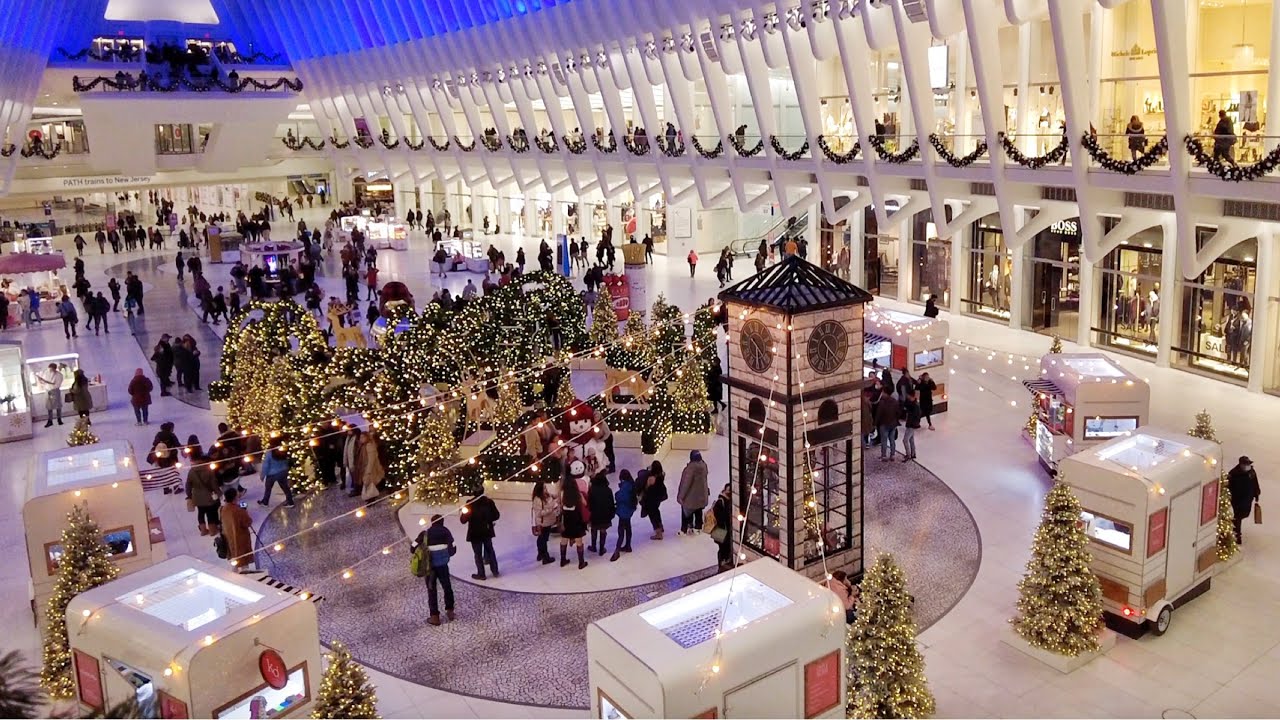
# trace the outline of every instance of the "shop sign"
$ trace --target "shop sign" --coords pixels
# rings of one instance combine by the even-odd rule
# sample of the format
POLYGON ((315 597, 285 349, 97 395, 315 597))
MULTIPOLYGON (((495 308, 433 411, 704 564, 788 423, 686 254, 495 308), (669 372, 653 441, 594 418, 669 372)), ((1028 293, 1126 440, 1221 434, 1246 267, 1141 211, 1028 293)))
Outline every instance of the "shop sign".
POLYGON ((1116 58, 1126 58, 1130 60, 1137 61, 1156 54, 1156 48, 1143 48, 1135 43, 1132 47, 1127 50, 1119 50, 1111 52, 1111 57, 1116 58))
POLYGON ((288 682, 288 670, 280 654, 275 649, 266 649, 259 655, 259 668, 262 677, 269 687, 279 690, 285 687, 288 682))
POLYGON ((151 185, 155 180, 155 176, 91 176, 89 177, 79 177, 63 178, 56 181, 57 186, 63 188, 83 188, 143 185, 151 185))
POLYGON ((1069 219, 1056 222, 1050 226, 1049 231, 1054 234, 1074 236, 1078 236, 1080 233, 1079 221, 1076 219, 1069 219))
POLYGON ((840 691, 841 678, 843 674, 841 652, 837 650, 806 664, 804 668, 804 718, 812 718, 824 713, 839 704, 842 699, 840 691))
POLYGON ((104 698, 98 659, 79 650, 73 650, 73 661, 79 700, 85 705, 94 710, 102 710, 104 706, 104 698))

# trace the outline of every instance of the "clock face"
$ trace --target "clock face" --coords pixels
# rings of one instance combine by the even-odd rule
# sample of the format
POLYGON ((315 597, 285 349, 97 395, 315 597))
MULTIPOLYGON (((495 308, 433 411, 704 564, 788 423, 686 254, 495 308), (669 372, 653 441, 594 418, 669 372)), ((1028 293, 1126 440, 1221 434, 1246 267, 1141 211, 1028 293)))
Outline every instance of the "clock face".
POLYGON ((826 320, 816 326, 809 336, 807 345, 808 361, 815 372, 825 375, 835 372, 843 363, 847 356, 849 345, 848 333, 840 323, 833 320, 826 320))
POLYGON ((773 360, 773 339, 767 326, 761 321, 753 319, 745 323, 740 334, 740 349, 747 366, 756 373, 762 373, 769 369, 773 360))

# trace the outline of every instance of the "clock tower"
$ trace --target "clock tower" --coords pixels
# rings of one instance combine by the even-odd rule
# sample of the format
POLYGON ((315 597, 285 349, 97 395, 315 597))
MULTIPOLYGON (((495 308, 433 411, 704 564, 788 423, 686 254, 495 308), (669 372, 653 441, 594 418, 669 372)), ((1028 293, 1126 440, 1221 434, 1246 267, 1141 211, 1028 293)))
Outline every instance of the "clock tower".
POLYGON ((863 471, 860 421, 863 381, 863 305, 873 299, 869 293, 795 255, 721 292, 728 314, 728 370, 724 379, 729 387, 730 482, 734 500, 734 552, 750 558, 770 557, 816 580, 840 568, 855 577, 863 573, 863 471))

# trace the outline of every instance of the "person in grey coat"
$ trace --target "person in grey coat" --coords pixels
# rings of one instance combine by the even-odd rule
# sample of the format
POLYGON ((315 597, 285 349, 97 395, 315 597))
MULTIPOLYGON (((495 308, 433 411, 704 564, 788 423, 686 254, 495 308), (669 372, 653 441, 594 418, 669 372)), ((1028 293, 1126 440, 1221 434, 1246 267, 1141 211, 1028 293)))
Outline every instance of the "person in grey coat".
POLYGON ((697 449, 690 452, 690 460, 682 472, 677 492, 677 500, 681 508, 681 534, 697 534, 701 529, 703 522, 703 512, 709 502, 708 467, 697 449))

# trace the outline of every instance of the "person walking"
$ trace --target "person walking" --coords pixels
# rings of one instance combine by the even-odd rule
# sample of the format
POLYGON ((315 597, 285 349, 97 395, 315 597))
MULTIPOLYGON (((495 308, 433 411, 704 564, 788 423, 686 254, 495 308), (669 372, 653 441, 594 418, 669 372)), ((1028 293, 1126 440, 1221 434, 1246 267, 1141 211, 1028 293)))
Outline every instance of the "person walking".
POLYGON ((46 393, 46 401, 47 421, 45 427, 52 427, 55 417, 59 425, 63 424, 62 410, 64 402, 62 387, 65 378, 56 363, 50 363, 44 373, 37 373, 36 377, 38 389, 46 393))
POLYGON ((121 297, 121 286, 119 282, 115 277, 111 277, 107 286, 111 296, 111 312, 119 312, 119 304, 121 297))
POLYGON ((879 432, 880 441, 881 461, 891 461, 896 451, 897 428, 901 421, 901 406, 890 390, 886 390, 882 392, 877 408, 875 421, 879 432))
POLYGON ((687 256, 687 260, 690 272, 690 278, 694 277, 697 261, 698 263, 698 256, 695 250, 691 249, 687 256))
POLYGON ((1230 493, 1233 512, 1233 527, 1236 540, 1238 544, 1243 544, 1242 533, 1242 522, 1252 514, 1255 502, 1260 502, 1260 485, 1251 460, 1248 456, 1241 456, 1238 460, 1238 464, 1228 473, 1227 480, 1230 493))
POLYGON ((717 497, 712 507, 712 513, 715 524, 710 536, 717 545, 717 555, 718 571, 723 572, 733 568, 732 549, 732 511, 731 484, 726 484, 717 497))
POLYGON ((573 543, 576 548, 579 569, 585 568, 588 564, 585 558, 583 538, 587 533, 584 504, 587 500, 583 496, 574 476, 571 472, 563 478, 561 485, 561 516, 560 567, 568 566, 568 544, 573 543))
POLYGON ((288 477, 290 467, 288 454, 277 445, 270 448, 264 453, 261 468, 261 474, 264 484, 263 498, 257 502, 260 506, 269 507, 269 500, 273 487, 278 484, 284 493, 285 497, 284 507, 291 508, 295 506, 294 500, 288 477))
POLYGON ((90 414, 94 407, 93 400, 89 388, 89 379, 83 370, 75 370, 73 380, 69 393, 73 407, 80 418, 85 420, 87 424, 91 425, 90 414))
POLYGON ((927 299, 924 311, 924 317, 929 318, 937 318, 940 312, 937 303, 938 297, 935 293, 927 299))
POLYGON ((558 526, 560 515, 560 505, 557 485, 547 484, 541 477, 535 481, 531 498, 531 518, 533 534, 536 538, 537 560, 546 565, 554 562, 548 551, 548 539, 558 526))
POLYGON ((645 480, 641 485, 642 489, 641 504, 641 517, 648 517, 653 527, 653 533, 650 540, 662 540, 664 535, 663 521, 661 515, 661 504, 669 497, 665 482, 665 474, 659 461, 655 460, 647 471, 642 471, 645 475, 645 480))
POLYGON ((913 389, 907 396, 906 400, 901 405, 902 415, 905 421, 905 427, 903 437, 903 463, 916 458, 915 432, 920 429, 922 415, 917 394, 913 389))
POLYGON ((623 469, 619 474, 619 485, 614 494, 614 500, 615 514, 618 520, 618 537, 614 552, 610 558, 611 562, 618 560, 621 552, 632 553, 631 543, 632 537, 631 520, 637 508, 638 500, 636 492, 635 482, 629 470, 623 469))
POLYGON ((607 475, 603 469, 592 477, 588 491, 587 502, 591 519, 591 542, 588 548, 588 552, 597 552, 600 556, 604 555, 607 549, 607 534, 612 525, 612 521, 616 514, 616 502, 613 492, 610 487, 607 475))
POLYGON ((1234 167, 1238 166, 1233 155, 1233 148, 1236 143, 1236 135, 1232 121, 1224 110, 1219 110, 1218 115, 1219 119, 1214 129, 1213 146, 1213 159, 1228 163, 1234 167))
POLYGON ((252 520, 247 510, 238 504, 239 493, 236 488, 229 488, 223 494, 224 502, 219 510, 219 522, 227 550, 227 558, 239 573, 247 570, 250 564, 256 561, 251 535, 252 520))
POLYGON ((154 386, 151 380, 147 378, 142 368, 137 368, 134 376, 129 383, 127 391, 130 397, 130 402, 135 414, 135 425, 141 426, 149 423, 149 407, 152 403, 152 393, 154 386))
POLYGON ((379 484, 385 476, 385 469, 381 461, 379 449, 379 444, 372 431, 364 431, 358 437, 358 443, 356 447, 355 466, 355 476, 358 480, 360 497, 367 502, 376 499, 380 493, 379 484))
POLYGON ((933 394, 937 389, 937 383, 933 381, 928 372, 924 372, 917 380, 916 387, 921 414, 923 419, 927 422, 929 430, 934 430, 931 419, 933 408, 933 394))
POLYGON ((681 508, 681 535, 696 535, 701 532, 703 521, 703 512, 709 502, 708 469, 699 450, 691 450, 689 461, 682 472, 677 491, 677 500, 681 508))
POLYGON ((201 536, 216 535, 220 532, 219 503, 221 495, 221 488, 208 456, 203 453, 199 447, 194 447, 190 456, 193 463, 188 473, 185 485, 185 495, 188 511, 196 512, 199 532, 201 536))
POLYGON ((62 321, 66 339, 71 339, 78 336, 77 332, 78 314, 72 302, 68 296, 64 294, 61 299, 57 304, 58 314, 62 321))
POLYGON ((418 552, 422 547, 428 566, 425 582, 427 588, 429 613, 428 624, 435 626, 441 626, 439 589, 443 587, 445 612, 448 620, 455 620, 455 599, 449 567, 450 558, 457 553, 453 535, 444 524, 443 517, 439 514, 432 514, 428 528, 420 533, 410 545, 410 553, 418 552))
POLYGON ((462 507, 459 518, 461 523, 467 526, 466 540, 472 547, 477 570, 471 577, 475 580, 486 580, 485 568, 487 564, 494 578, 500 575, 493 543, 496 522, 500 519, 500 512, 493 500, 483 493, 474 497, 462 507))
POLYGON ((1127 145, 1131 155, 1131 160, 1136 162, 1145 150, 1146 146, 1145 127, 1137 114, 1131 116, 1129 123, 1125 128, 1125 134, 1127 138, 1127 145))

